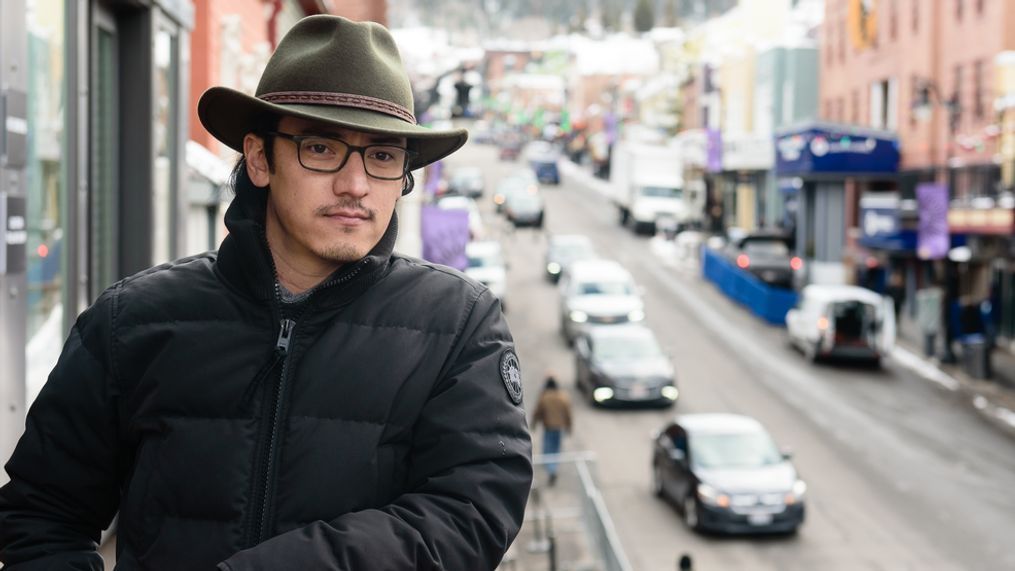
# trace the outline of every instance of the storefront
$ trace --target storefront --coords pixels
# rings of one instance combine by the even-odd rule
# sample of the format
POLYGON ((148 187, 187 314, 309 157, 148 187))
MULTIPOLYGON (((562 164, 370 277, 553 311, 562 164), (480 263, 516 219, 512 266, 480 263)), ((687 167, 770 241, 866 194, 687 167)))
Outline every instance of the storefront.
MULTIPOLYGON (((69 329, 80 312, 106 287, 121 277, 183 254, 185 233, 178 231, 185 206, 183 146, 187 131, 187 33, 192 26, 193 8, 189 0, 65 2, 61 0, 4 0, 0 28, 8 53, 0 78, 5 88, 4 124, 23 130, 24 161, 5 161, 4 204, 22 200, 25 241, 7 264, 21 272, 0 272, 4 303, 0 308, 4 335, 0 374, 0 393, 5 399, 0 434, 20 434, 26 405, 32 401, 55 363, 69 329)), ((14 443, 1 441, 0 455, 14 443)))
POLYGON ((723 197, 724 226, 729 227, 734 226, 749 231, 764 227, 772 227, 776 221, 764 219, 768 208, 766 200, 770 194, 766 191, 774 161, 774 150, 771 136, 752 133, 724 133, 722 134, 720 171, 713 174, 723 197))
POLYGON ((897 139, 893 133, 858 127, 825 123, 809 123, 776 131, 775 145, 775 171, 779 188, 795 215, 787 221, 795 230, 797 255, 806 259, 807 283, 844 283, 852 281, 851 274, 857 262, 850 254, 850 241, 857 234, 859 197, 867 191, 892 185, 898 169, 899 148, 897 139))
POLYGON ((974 316, 978 313, 989 321, 991 331, 1002 345, 1015 350, 1015 239, 1015 210, 1011 204, 1000 205, 991 201, 979 208, 971 206, 954 206, 949 209, 948 216, 949 231, 955 233, 968 233, 967 248, 957 252, 953 250, 952 257, 958 267, 958 326, 960 334, 971 327, 976 327, 974 316))

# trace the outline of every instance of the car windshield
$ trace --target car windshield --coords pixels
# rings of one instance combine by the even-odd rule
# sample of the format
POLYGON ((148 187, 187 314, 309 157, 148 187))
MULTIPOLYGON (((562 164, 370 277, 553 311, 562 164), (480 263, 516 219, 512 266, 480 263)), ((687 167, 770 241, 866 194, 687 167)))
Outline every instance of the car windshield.
POLYGON ((678 188, 653 186, 641 187, 640 192, 642 196, 652 197, 675 198, 679 199, 682 195, 682 190, 678 188))
POLYGON ((592 281, 578 284, 578 293, 581 295, 634 295, 634 290, 630 283, 625 281, 592 281))
POLYGON ((774 465, 783 461, 782 456, 769 436, 764 432, 731 433, 710 433, 694 435, 690 440, 692 461, 698 467, 709 469, 748 469, 774 465))
POLYGON ((517 208, 531 210, 538 210, 540 207, 540 198, 536 195, 532 193, 520 193, 511 195, 510 203, 513 208, 517 208))
POLYGON ((467 252, 468 263, 468 267, 472 268, 485 267, 494 267, 503 265, 503 260, 501 254, 495 251, 488 252, 467 252))
POLYGON ((567 243, 555 245, 553 249, 553 256, 560 259, 574 260, 583 259, 589 259, 595 256, 590 244, 582 242, 576 242, 574 243, 567 243))
POLYGON ((655 340, 647 336, 609 336, 595 340, 593 351, 596 357, 606 361, 651 359, 659 356, 663 353, 655 340))
POLYGON ((747 241, 744 245, 743 250, 746 254, 751 255, 784 256, 789 256, 789 251, 785 242, 771 240, 773 241, 747 241))

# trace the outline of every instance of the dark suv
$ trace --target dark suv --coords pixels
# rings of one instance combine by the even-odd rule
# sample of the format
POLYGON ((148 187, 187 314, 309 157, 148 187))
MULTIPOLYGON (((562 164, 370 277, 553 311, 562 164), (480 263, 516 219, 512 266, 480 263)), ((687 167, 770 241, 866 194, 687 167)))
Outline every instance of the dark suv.
POLYGON ((747 234, 732 241, 726 251, 727 258, 739 268, 752 274, 765 283, 775 287, 793 288, 795 272, 802 268, 802 260, 791 253, 791 238, 783 234, 770 232, 755 232, 747 234))

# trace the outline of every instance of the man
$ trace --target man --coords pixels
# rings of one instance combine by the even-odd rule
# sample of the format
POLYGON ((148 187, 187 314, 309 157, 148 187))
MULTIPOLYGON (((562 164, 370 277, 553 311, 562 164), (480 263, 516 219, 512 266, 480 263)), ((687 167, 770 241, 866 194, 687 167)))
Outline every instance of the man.
MULTIPOLYGON (((555 455, 560 453, 562 439, 564 432, 570 433, 572 428, 571 407, 570 401, 566 393, 561 390, 553 374, 548 373, 534 413, 531 422, 532 429, 536 428, 538 424, 542 422, 544 428, 542 452, 545 455, 555 455)), ((557 481, 558 464, 554 459, 546 462, 545 466, 548 476, 548 484, 553 487, 557 481)))
POLYGON ((396 201, 413 187, 410 171, 449 155, 467 140, 464 130, 430 131, 414 124, 409 83, 391 36, 382 26, 317 15, 300 21, 278 45, 253 97, 220 87, 204 93, 197 110, 210 133, 244 154, 234 173, 236 196, 225 217, 230 233, 219 250, 156 267, 115 284, 81 315, 48 382, 29 412, 26 431, 6 467, 12 481, 0 490, 0 559, 8 569, 102 569, 95 542, 118 510, 117 569, 493 569, 519 530, 532 476, 530 443, 522 407, 518 360, 498 303, 487 289, 452 270, 391 253, 397 230, 396 201))

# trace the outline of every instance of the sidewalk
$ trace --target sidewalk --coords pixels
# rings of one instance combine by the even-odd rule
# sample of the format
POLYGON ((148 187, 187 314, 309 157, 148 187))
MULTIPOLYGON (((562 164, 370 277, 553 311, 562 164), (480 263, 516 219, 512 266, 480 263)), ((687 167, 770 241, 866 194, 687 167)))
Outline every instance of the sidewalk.
POLYGON ((896 346, 896 360, 947 389, 965 395, 973 407, 988 421, 1015 437, 1015 355, 1001 348, 994 348, 991 352, 992 377, 988 379, 979 379, 971 377, 963 370, 961 362, 962 354, 958 353, 959 362, 952 364, 940 363, 937 357, 923 356, 922 341, 915 322, 907 318, 903 310, 900 316, 896 346))
MULTIPOLYGON (((912 322, 900 316, 896 346, 891 357, 893 361, 913 371, 923 378, 940 386, 945 390, 959 393, 967 398, 970 405, 986 420, 1015 438, 1015 355, 1001 349, 995 349, 991 352, 993 379, 973 379, 962 370, 961 363, 951 364, 942 364, 935 358, 923 357, 919 336, 912 322)), ((566 160, 562 160, 562 175, 579 181, 605 197, 609 195, 609 182, 593 176, 589 170, 566 160)))

